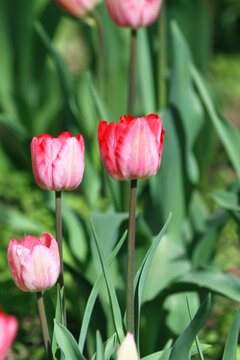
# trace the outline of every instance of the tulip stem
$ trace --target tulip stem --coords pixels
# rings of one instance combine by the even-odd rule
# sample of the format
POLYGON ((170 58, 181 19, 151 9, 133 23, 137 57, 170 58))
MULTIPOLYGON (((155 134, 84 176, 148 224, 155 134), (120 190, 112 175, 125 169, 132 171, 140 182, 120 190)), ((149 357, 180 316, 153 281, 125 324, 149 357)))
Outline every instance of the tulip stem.
POLYGON ((131 39, 130 58, 129 77, 129 86, 128 105, 128 115, 130 115, 134 116, 135 95, 136 91, 136 58, 137 38, 137 30, 132 28, 131 33, 131 39))
POLYGON ((98 82, 98 86, 100 95, 104 96, 104 76, 105 68, 104 66, 105 62, 104 55, 105 57, 104 40, 104 36, 102 22, 98 12, 96 11, 95 10, 94 15, 94 16, 96 23, 97 32, 98 36, 98 62, 97 66, 98 66, 97 72, 98 82))
POLYGON ((160 37, 159 35, 160 40, 159 49, 159 61, 158 59, 159 65, 159 108, 162 109, 166 107, 166 84, 165 80, 166 64, 166 7, 165 2, 163 2, 162 7, 160 14, 159 21, 159 31, 160 37))
POLYGON ((43 299, 42 292, 37 292, 36 294, 38 307, 40 319, 42 330, 44 342, 45 349, 46 355, 46 359, 49 360, 51 359, 51 344, 49 332, 46 315, 44 305, 43 299))
POLYGON ((134 268, 135 246, 135 224, 136 204, 136 200, 137 180, 132 180, 131 183, 130 197, 129 212, 128 236, 127 264, 127 331, 134 334, 134 268))
MULTIPOLYGON (((56 203, 55 201, 56 207, 56 239, 58 243, 60 259, 60 270, 59 281, 58 279, 61 288, 64 288, 64 271, 63 258, 62 239, 62 225, 61 206, 61 191, 56 191, 56 203)), ((66 314, 65 295, 65 290, 63 290, 63 311, 64 323, 66 327, 66 314)))

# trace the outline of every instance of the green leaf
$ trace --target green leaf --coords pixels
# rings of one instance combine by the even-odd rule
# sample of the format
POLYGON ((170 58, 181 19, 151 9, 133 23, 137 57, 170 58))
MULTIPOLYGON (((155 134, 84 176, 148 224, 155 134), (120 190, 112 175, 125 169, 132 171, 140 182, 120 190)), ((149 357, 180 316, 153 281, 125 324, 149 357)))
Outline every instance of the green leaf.
POLYGON ((108 292, 111 309, 114 323, 119 342, 120 343, 123 341, 124 337, 124 333, 122 319, 121 311, 118 302, 116 294, 111 278, 108 265, 103 251, 101 246, 101 242, 99 241, 95 231, 93 222, 91 219, 91 226, 94 238, 102 268, 108 292))
POLYGON ((240 308, 235 316, 229 332, 227 340, 224 351, 223 358, 222 360, 236 360, 237 358, 237 350, 239 334, 240 326, 240 308))
POLYGON ((117 338, 116 334, 114 334, 106 341, 105 346, 105 351, 104 356, 105 360, 110 360, 110 359, 112 355, 115 351, 116 350, 117 338))
POLYGON ((237 193, 227 192, 214 192, 212 195, 213 199, 222 207, 228 210, 236 211, 240 211, 239 200, 238 195, 237 193))
POLYGON ((177 284, 182 284, 185 290, 190 289, 195 290, 199 287, 200 289, 204 288, 224 296, 230 299, 235 301, 240 302, 240 280, 234 276, 230 274, 225 274, 215 271, 201 270, 203 271, 198 271, 184 275, 178 279, 177 284))
MULTIPOLYGON (((200 342, 198 337, 196 334, 195 343, 196 341, 196 346, 198 354, 200 360, 204 360, 204 358, 200 342)), ((192 320, 192 316, 189 302, 188 295, 186 295, 186 299, 188 311, 191 322, 192 320)))
POLYGON ((72 94, 73 94, 72 89, 72 79, 70 73, 66 64, 62 57, 60 56, 54 48, 47 34, 42 26, 39 22, 35 22, 35 28, 39 36, 43 42, 47 49, 52 59, 55 64, 59 77, 61 85, 63 96, 64 102, 65 100, 66 115, 69 121, 74 125, 78 124, 79 127, 82 128, 82 124, 79 120, 79 114, 75 99, 72 94))
MULTIPOLYGON (((57 283, 57 300, 55 312, 55 320, 59 323, 63 325, 64 324, 63 311, 63 296, 64 288, 61 289, 59 283, 57 283)), ((53 360, 58 359, 58 352, 59 350, 56 337, 54 331, 52 341, 52 351, 54 358, 55 359, 53 360)))
POLYGON ((54 326, 55 310, 54 304, 49 290, 42 291, 44 306, 46 314, 47 321, 51 342, 52 344, 54 326))
POLYGON ((154 240, 145 257, 135 277, 134 284, 135 290, 135 294, 137 294, 138 304, 138 315, 136 320, 137 324, 136 329, 137 329, 137 333, 136 340, 137 338, 137 343, 139 343, 139 328, 138 324, 140 320, 140 316, 142 300, 142 296, 145 282, 151 263, 155 253, 162 238, 167 228, 171 218, 171 212, 164 226, 154 240))
POLYGON ((104 360, 104 348, 100 332, 98 331, 97 330, 96 337, 96 355, 95 359, 98 360, 104 360))
POLYGON ((78 347, 77 343, 71 333, 62 325, 56 320, 55 319, 54 326, 54 333, 56 337, 58 345, 64 354, 65 355, 65 359, 70 360, 85 360, 84 356, 81 353, 78 347))
MULTIPOLYGON (((98 277, 90 294, 88 300, 85 310, 82 322, 82 325, 79 337, 79 348, 82 353, 83 350, 85 341, 90 320, 94 306, 96 300, 102 285, 103 276, 102 272, 98 277)), ((127 234, 127 230, 126 230, 116 246, 110 256, 109 259, 108 263, 109 267, 117 255, 123 244, 126 238, 127 234)))
POLYGON ((236 172, 240 179, 240 164, 239 160, 240 148, 240 134, 238 130, 228 121, 218 115, 215 109, 207 88, 202 77, 195 67, 191 64, 190 69, 193 80, 199 93, 203 103, 209 116, 212 121, 225 148, 236 172))
POLYGON ((210 311, 211 301, 211 297, 212 296, 208 295, 201 305, 197 313, 194 318, 181 336, 175 342, 171 353, 170 360, 185 360, 188 358, 190 350, 195 338, 200 330, 204 324, 208 316, 210 311))
POLYGON ((155 95, 154 86, 153 68, 151 60, 151 56, 150 51, 146 28, 139 28, 138 31, 137 43, 138 55, 139 71, 140 87, 142 104, 143 104, 144 113, 149 114, 156 111, 155 95))
POLYGON ((173 44, 173 66, 170 84, 170 102, 178 111, 180 115, 181 126, 182 126, 184 133, 184 139, 182 143, 184 149, 186 166, 189 179, 192 183, 197 183, 199 176, 199 170, 196 158, 195 157, 193 149, 199 133, 204 123, 204 114, 202 105, 195 91, 192 81, 189 65, 192 61, 192 59, 188 45, 176 22, 174 20, 171 24, 171 32, 173 44))

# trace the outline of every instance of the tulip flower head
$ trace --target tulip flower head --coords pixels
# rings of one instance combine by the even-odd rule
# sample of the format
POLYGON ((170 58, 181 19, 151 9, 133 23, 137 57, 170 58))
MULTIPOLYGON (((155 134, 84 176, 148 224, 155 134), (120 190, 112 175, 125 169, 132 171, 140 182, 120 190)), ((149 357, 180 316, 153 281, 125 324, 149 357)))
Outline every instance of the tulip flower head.
POLYGON ((162 0, 106 0, 107 7, 110 15, 112 19, 116 24, 120 26, 127 27, 136 28, 150 25, 156 20, 159 14, 162 2, 162 0))
POLYGON ((129 333, 128 332, 120 347, 118 351, 118 353, 117 360, 138 360, 138 357, 136 345, 134 339, 133 334, 129 333))
POLYGON ((120 117, 121 122, 117 124, 112 122, 108 125, 106 121, 101 121, 99 125, 98 134, 98 138, 101 156, 105 168, 109 175, 115 179, 120 180, 131 180, 148 178, 156 174, 160 166, 162 150, 164 138, 164 132, 161 118, 156 114, 151 114, 146 117, 140 117, 134 118, 131 116, 126 116, 120 117))
POLYGON ((4 360, 11 345, 16 335, 18 327, 18 322, 15 316, 11 316, 7 315, 0 309, 0 360, 4 360))
POLYGON ((35 292, 44 290, 53 287, 59 277, 60 269, 60 259, 57 241, 48 233, 44 233, 39 239, 34 236, 29 235, 18 242, 14 239, 10 241, 8 248, 8 263, 13 278, 16 284, 21 290, 29 292, 35 292))
POLYGON ((55 0, 58 5, 71 15, 82 18, 84 17, 95 8, 96 5, 99 4, 101 0, 55 0))
POLYGON ((84 158, 84 139, 80 133, 76 138, 70 132, 64 132, 56 138, 54 138, 48 134, 44 134, 33 138, 31 145, 32 165, 34 175, 36 183, 43 189, 59 191, 64 190, 72 190, 79 186, 82 179, 85 165, 84 158))

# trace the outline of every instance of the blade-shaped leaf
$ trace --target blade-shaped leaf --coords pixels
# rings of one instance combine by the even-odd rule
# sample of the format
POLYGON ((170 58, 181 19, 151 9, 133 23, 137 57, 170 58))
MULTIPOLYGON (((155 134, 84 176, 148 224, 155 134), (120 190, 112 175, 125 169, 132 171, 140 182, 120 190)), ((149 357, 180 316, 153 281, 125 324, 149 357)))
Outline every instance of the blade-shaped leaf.
MULTIPOLYGON (((96 281, 92 290, 89 296, 83 318, 82 325, 79 337, 79 348, 82 353, 83 350, 85 341, 90 320, 94 306, 95 303, 103 282, 103 274, 100 274, 96 281)), ((126 230, 118 243, 111 254, 109 258, 108 265, 110 266, 113 261, 117 255, 125 240, 127 235, 127 230, 126 230)))
POLYGON ((240 178, 240 164, 239 160, 240 146, 240 134, 238 130, 229 122, 222 117, 218 115, 215 109, 207 88, 201 75, 193 65, 190 65, 190 69, 193 80, 198 90, 201 97, 203 103, 209 116, 213 123, 223 144, 237 174, 240 178))
POLYGON ((121 311, 118 302, 115 290, 112 282, 111 277, 109 270, 108 264, 101 246, 101 244, 97 237, 94 227, 93 221, 91 219, 91 226, 98 253, 102 268, 108 292, 112 313, 114 323, 119 342, 120 343, 121 343, 124 337, 123 325, 122 320, 121 311))
POLYGON ((200 330, 204 324, 208 316, 210 311, 211 301, 211 297, 212 296, 208 295, 201 305, 197 313, 190 324, 189 325, 181 336, 175 342, 171 353, 170 360, 185 360, 188 358, 190 350, 195 338, 200 330))
POLYGON ((56 320, 55 319, 54 331, 55 337, 56 335, 57 342, 60 348, 64 354, 65 355, 65 359, 72 360, 85 360, 84 356, 81 353, 78 347, 77 343, 71 333, 62 325, 56 320))
POLYGON ((237 350, 239 334, 240 326, 240 309, 239 309, 234 319, 230 329, 225 347, 223 356, 223 360, 236 360, 237 358, 237 350))

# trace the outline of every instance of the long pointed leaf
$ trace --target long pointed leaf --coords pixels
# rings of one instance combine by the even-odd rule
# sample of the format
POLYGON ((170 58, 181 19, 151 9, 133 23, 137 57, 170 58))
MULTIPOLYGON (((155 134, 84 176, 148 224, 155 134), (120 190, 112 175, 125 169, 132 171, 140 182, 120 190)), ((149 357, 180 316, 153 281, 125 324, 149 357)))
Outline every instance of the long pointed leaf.
POLYGON ((223 360, 236 360, 237 358, 237 349, 238 341, 240 326, 240 308, 235 316, 235 317, 230 329, 225 347, 223 356, 223 360))

